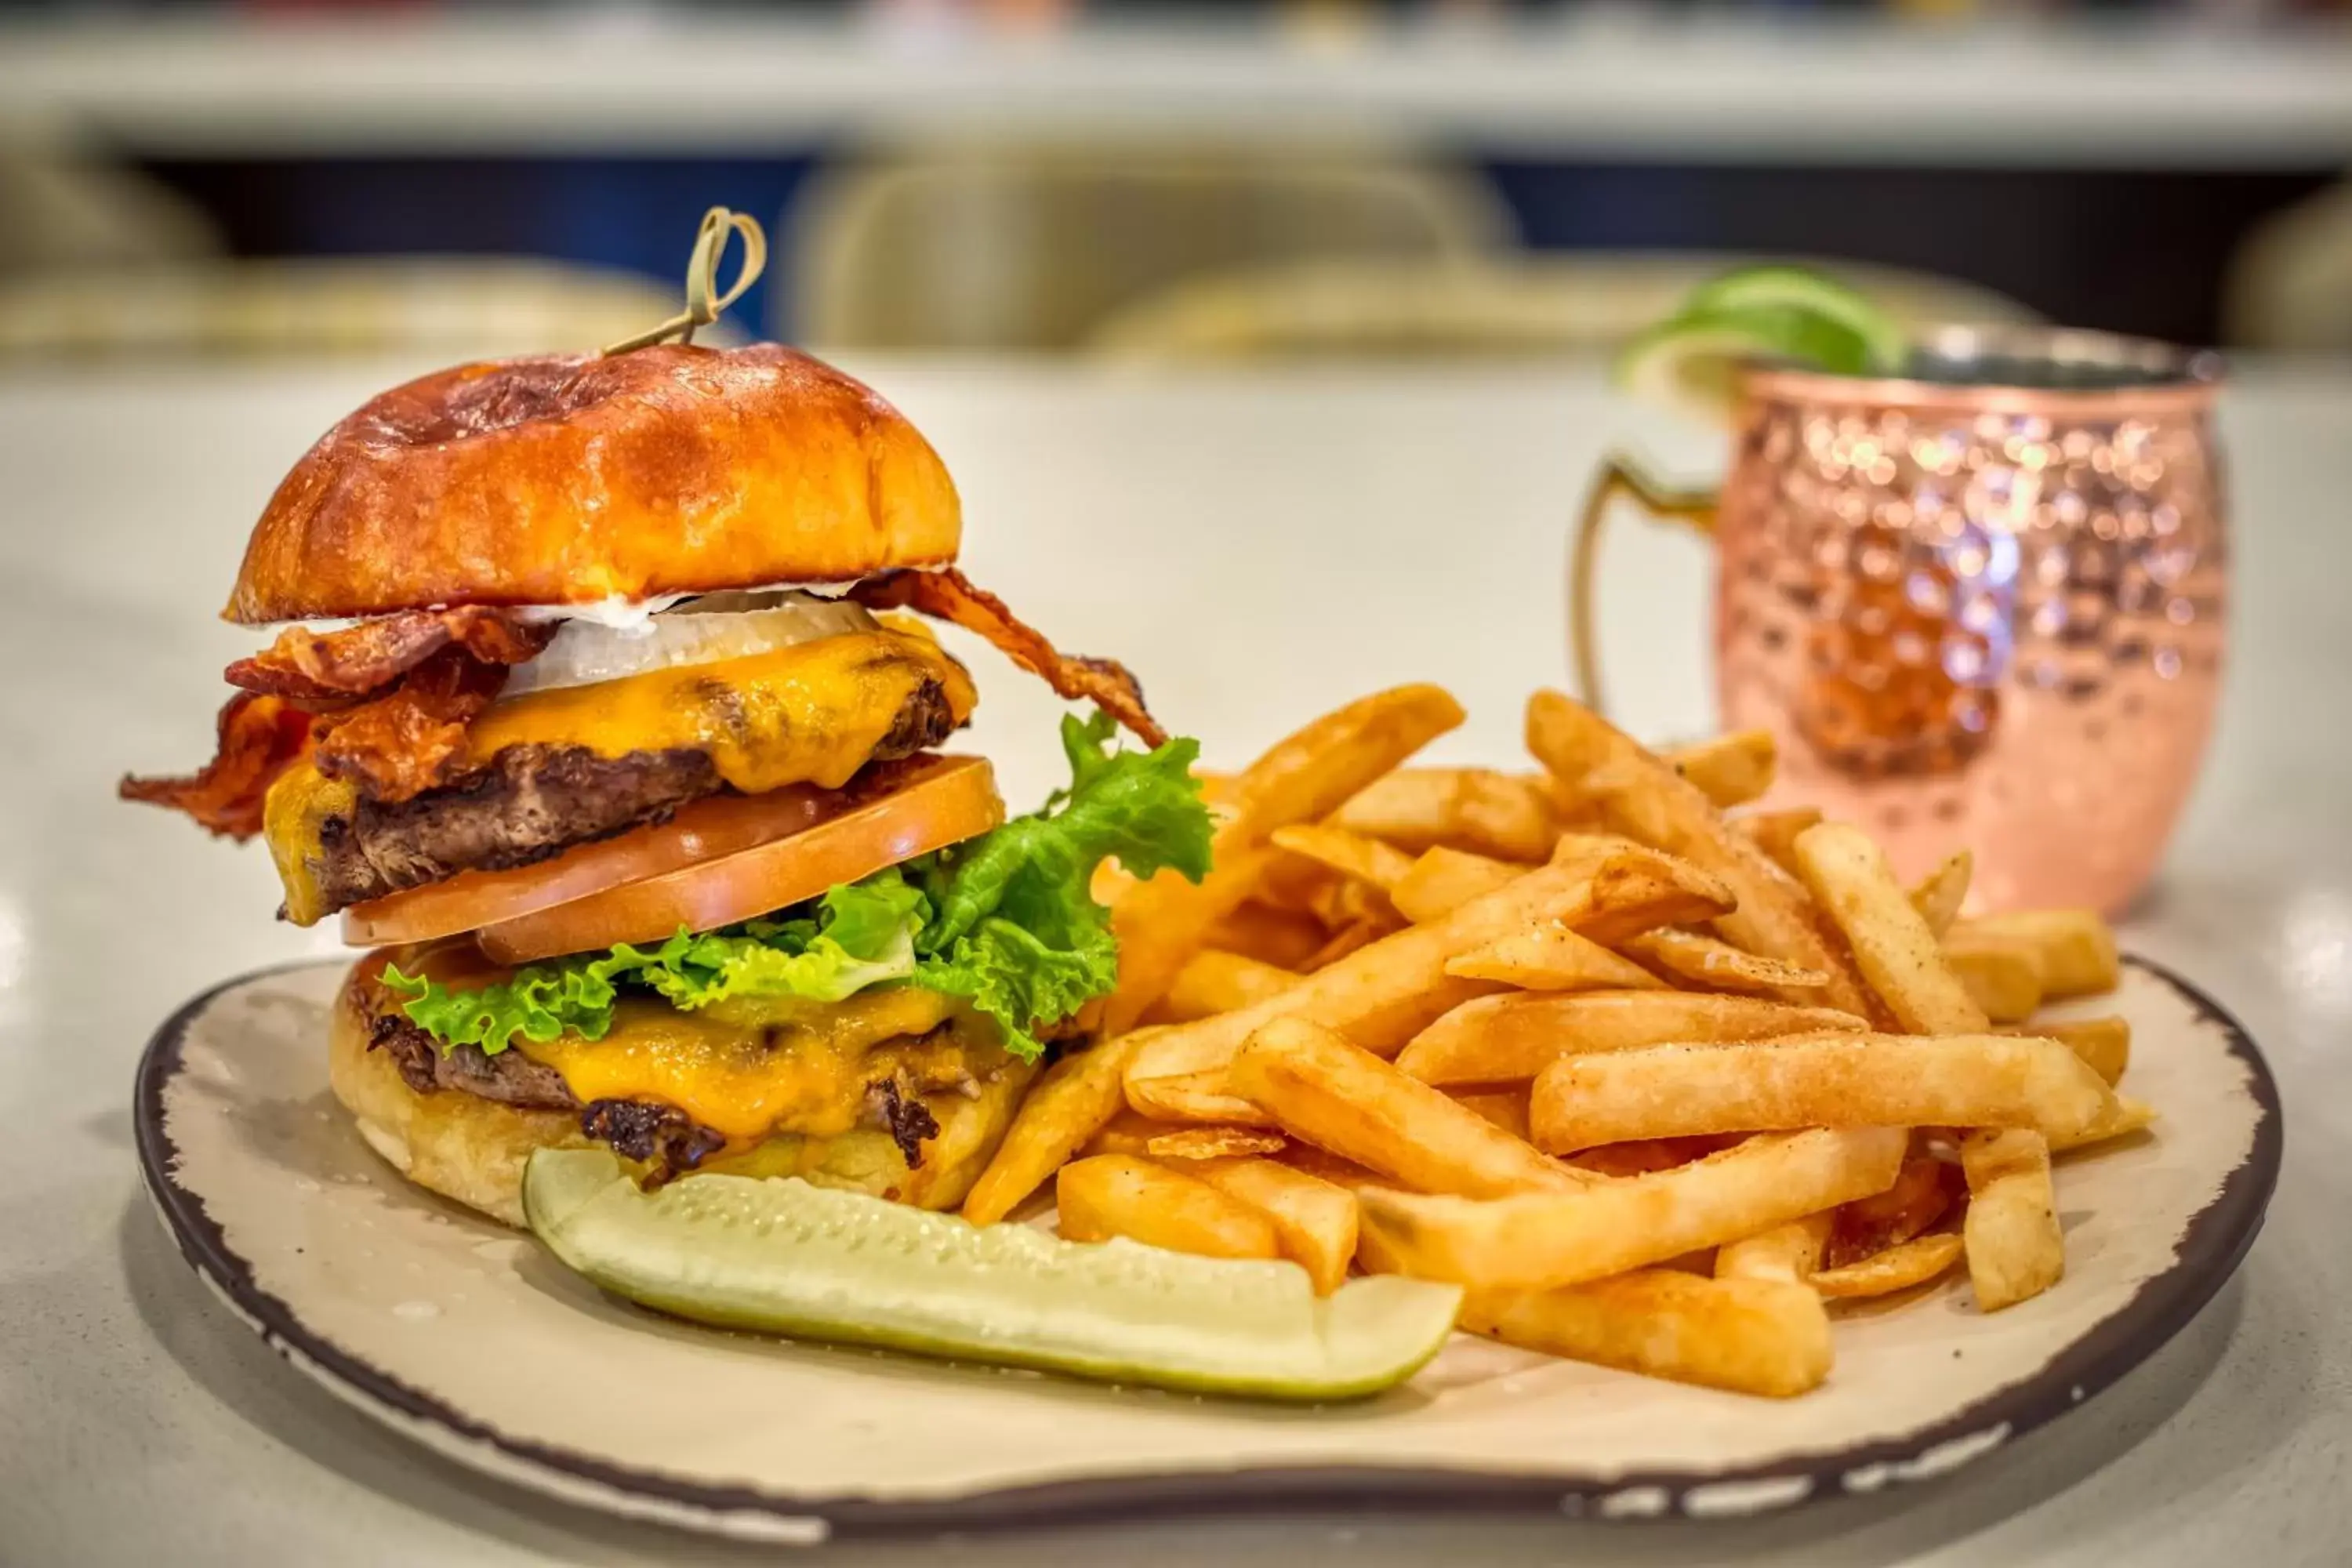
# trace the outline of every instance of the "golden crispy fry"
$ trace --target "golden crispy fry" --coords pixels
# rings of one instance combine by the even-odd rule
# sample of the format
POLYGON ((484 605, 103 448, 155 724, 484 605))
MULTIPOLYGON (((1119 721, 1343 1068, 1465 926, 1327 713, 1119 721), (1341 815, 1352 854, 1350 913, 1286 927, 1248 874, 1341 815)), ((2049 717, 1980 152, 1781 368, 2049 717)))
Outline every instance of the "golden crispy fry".
POLYGON ((1527 1191, 1573 1189, 1593 1179, 1568 1170, 1471 1110, 1327 1028, 1297 1018, 1276 1018, 1252 1035, 1227 1073, 1234 1088, 1265 1110, 1288 1132, 1423 1191, 1491 1196, 1527 1191))
POLYGON ((1453 1010, 1414 1037, 1399 1056, 1398 1067, 1411 1076, 1439 1085, 1517 1082, 1530 1079, 1565 1054, 1625 1051, 1669 1043, 1742 1041, 1835 1029, 1861 1031, 1867 1027, 1860 1017, 1820 1008, 1802 1008, 1758 998, 1659 990, 1556 994, 1514 993, 1475 999, 1453 1010))
POLYGON ((1713 1267, 1717 1278, 1769 1279, 1793 1283, 1805 1282, 1819 1269, 1832 1226, 1833 1213, 1826 1212, 1803 1216, 1719 1247, 1713 1267))
POLYGON ((1246 854, 1263 865, 1250 895, 1257 902, 1288 914, 1311 916, 1320 922, 1349 880, 1319 862, 1273 845, 1246 854))
POLYGON ((1965 847, 1953 854, 1908 893, 1914 908, 1939 940, 1945 936, 1958 916, 1972 879, 1973 855, 1965 847))
POLYGON ((2037 1035, 2058 1040, 2074 1050, 2111 1087, 2117 1083, 2129 1065, 2132 1029, 2127 1020, 2118 1015, 2075 1020, 2046 1020, 2000 1032, 2037 1035))
POLYGON ((1730 733, 1696 744, 1676 748, 1662 753, 1662 760, 1703 793, 1717 808, 1727 809, 1752 802, 1769 791, 1776 773, 1777 744, 1771 731, 1757 729, 1730 733))
POLYGON ((1233 952, 1208 947, 1194 954, 1185 964, 1154 1014, 1162 1022, 1183 1022, 1230 1011, 1262 1001, 1298 983, 1299 973, 1233 952))
POLYGON ((1463 906, 1493 892, 1527 872, 1526 867, 1441 846, 1423 853, 1389 893, 1396 908, 1410 922, 1423 923, 1443 919, 1463 906))
POLYGON ((1850 1264, 1814 1273, 1808 1281, 1820 1297, 1827 1299, 1856 1299, 1886 1295, 1922 1285, 1944 1274, 1963 1255, 1964 1244, 1960 1234, 1948 1232, 1916 1237, 1850 1264))
POLYGON ((1635 1140, 1594 1147, 1567 1158, 1565 1163, 1577 1169, 1609 1177, 1624 1177, 1648 1174, 1682 1166, 1708 1156, 1741 1141, 1738 1135, 1635 1140))
POLYGON ((1112 921, 1120 943, 1120 979, 1103 1016, 1105 1033, 1122 1034, 1163 994, 1191 954, 1207 943, 1209 931, 1245 900, 1257 874, 1244 859, 1280 827, 1325 816, 1437 735, 1458 725, 1465 716, 1457 701, 1439 687, 1403 686, 1367 697, 1318 719, 1268 751, 1234 780, 1228 808, 1232 814, 1218 828, 1212 844, 1215 869, 1197 887, 1172 872, 1162 872, 1119 901, 1112 921))
POLYGON ((1373 1171, 1304 1142, 1293 1141, 1276 1159, 1281 1163, 1354 1194, 1369 1187, 1394 1188, 1397 1184, 1395 1178, 1373 1171))
POLYGON ((1147 1138, 1143 1151, 1147 1157, 1165 1161, 1192 1162, 1233 1157, 1264 1155, 1279 1152, 1288 1142, 1286 1136, 1268 1129, 1251 1127, 1193 1125, 1161 1130, 1147 1138))
POLYGON ((1960 921, 1953 929, 1954 937, 1963 942, 1985 939, 2024 944, 2038 957, 2045 997, 2055 999, 2112 991, 2119 982, 2120 967, 2115 933, 2101 916, 2088 909, 2016 911, 1960 921))
POLYGON ((1948 1212, 1958 1194, 1958 1171, 1924 1151, 1922 1140, 1915 1133, 1912 1151, 1894 1183, 1885 1192, 1848 1204, 1836 1212, 1824 1263, 1836 1268, 1886 1250, 1923 1233, 1948 1212))
POLYGON ((1276 1227, 1265 1214, 1192 1176, 1132 1155, 1106 1154, 1076 1161, 1061 1169, 1056 1182, 1060 1235, 1073 1241, 1103 1241, 1116 1236, 1181 1252, 1235 1258, 1274 1258, 1281 1256, 1276 1227))
POLYGON ((1150 1140, 1170 1130, 1167 1125, 1123 1105, 1078 1151, 1079 1157, 1088 1157, 1108 1153, 1148 1156, 1150 1140))
POLYGON ((1360 918, 1332 931, 1326 942, 1306 960, 1300 968, 1307 973, 1314 973, 1358 952, 1400 929, 1395 919, 1360 918))
POLYGON ((1945 960, 1977 1005, 1995 1023, 2008 1025, 2024 1023, 2039 1009, 2044 997, 2040 964, 2032 950, 2020 943, 1992 939, 1948 939, 1944 942, 1945 960))
POLYGON ((1601 1279, 1732 1241, 1885 1188, 1897 1173, 1907 1137, 1899 1128, 1818 1129, 1783 1136, 1753 1139, 1705 1160, 1661 1173, 1570 1190, 1487 1199, 1414 1194, 1375 1188, 1360 1191, 1363 1251, 1412 1275, 1487 1289, 1544 1289, 1601 1279))
POLYGON ((1524 1089, 1453 1091, 1450 1097, 1496 1127, 1523 1142, 1528 1140, 1528 1096, 1524 1089))
POLYGON ((1344 1282, 1357 1248, 1360 1207, 1351 1190, 1282 1163, 1262 1157, 1202 1160, 1185 1167, 1186 1173, 1260 1212, 1273 1222, 1282 1254, 1306 1268, 1318 1294, 1328 1294, 1344 1282))
POLYGON ((1535 1079, 1529 1115, 1538 1146, 1556 1154, 1630 1139, 1831 1125, 2019 1127, 2076 1135, 2111 1113, 2113 1092, 2072 1051, 2052 1040, 1989 1035, 1937 1037, 1818 1034, 1740 1045, 1668 1045, 1612 1053, 1561 1056, 1535 1079))
POLYGON ((1691 862, 1727 885, 1738 906, 1717 920, 1718 932, 1744 950, 1831 975, 1818 999, 1842 1011, 1866 1016, 1867 1004, 1860 984, 1816 929, 1806 898, 1750 839, 1729 829, 1703 792, 1589 710, 1559 692, 1538 691, 1529 701, 1527 719, 1528 747, 1553 772, 1572 781, 1601 768, 1615 776, 1601 795, 1605 818, 1631 837, 1691 862))
MULTIPOLYGON (((1450 977, 1444 967, 1453 957, 1534 921, 1564 918, 1573 924, 1591 916, 1598 901, 1636 885, 1637 878, 1617 876, 1620 860, 1612 857, 1596 872, 1559 865, 1537 868, 1444 918, 1389 935, 1307 976, 1300 984, 1255 1006, 1160 1030, 1129 1065, 1130 1080, 1171 1078, 1223 1069, 1248 1035, 1274 1016, 1298 1016, 1340 1031, 1354 1043, 1379 1055, 1393 1055, 1411 1037, 1450 1007, 1495 989, 1491 983, 1450 977)), ((1240 1100, 1211 1109, 1210 1121, 1255 1121, 1247 1103, 1240 1100)), ((1674 908, 1685 907, 1690 896, 1668 887, 1674 908)), ((1631 919, 1625 909, 1610 904, 1609 919, 1631 919)), ((1153 1109, 1131 1094, 1139 1109, 1153 1109)))
POLYGON ((1213 1070, 1146 1077, 1129 1076, 1126 1084, 1126 1098, 1130 1107, 1144 1117, 1161 1121, 1270 1125, 1270 1120, 1253 1103, 1232 1093, 1223 1068, 1213 1070))
POLYGON ((997 1150, 966 1197, 961 1213, 976 1226, 996 1223, 1016 1207, 1125 1108, 1121 1077, 1129 1058, 1150 1036, 1141 1031, 1060 1058, 1044 1072, 1030 1089, 997 1150))
POLYGON ((1269 965, 1295 972, 1328 940, 1319 921, 1308 915, 1280 910, 1259 901, 1245 900, 1212 925, 1208 932, 1207 948, 1239 954, 1269 965))
POLYGON ((1970 1277, 1979 1309, 1995 1311, 2039 1294, 2056 1282, 2063 1271, 2063 1240, 2056 1212, 2048 1142, 2040 1132, 2023 1129, 1972 1131, 1963 1138, 1960 1151, 1971 1198, 1962 1231, 1970 1277))
POLYGON ((1826 911, 1846 937, 1862 974, 1904 1031, 1912 1034, 1981 1034, 1990 1026, 1989 1019, 1946 962, 1937 937, 1893 876, 1878 846, 1859 830, 1844 824, 1824 823, 1801 833, 1793 847, 1800 875, 1819 906, 1826 911))
POLYGON ((1273 844, 1292 854, 1313 860, 1345 877, 1367 882, 1384 891, 1395 886, 1412 867, 1414 858, 1387 841, 1327 824, 1304 824, 1279 828, 1271 836, 1273 844))
POLYGON ((1669 1268, 1650 1268, 1586 1284, 1542 1291, 1472 1290, 1464 1300, 1462 1328, 1531 1350, 1639 1373, 1748 1394, 1788 1398, 1816 1386, 1827 1376, 1832 1358, 1831 1328, 1819 1295, 1795 1283, 1759 1279, 1706 1279, 1669 1268))
POLYGON ((2068 1136, 2050 1140, 2052 1153, 2068 1152, 2145 1131, 2158 1120, 2155 1109, 2147 1102, 2128 1097, 2118 1097, 2112 1110, 2092 1125, 2068 1136))
POLYGON ((1822 811, 1814 807, 1798 807, 1746 814, 1731 820, 1730 826, 1748 839, 1777 866, 1792 878, 1796 876, 1793 850, 1794 840, 1804 831, 1824 820, 1822 811))
POLYGON ((1774 995, 1788 990, 1817 990, 1830 983, 1828 973, 1752 954, 1713 937, 1681 929, 1664 929, 1632 937, 1619 944, 1626 954, 1677 979, 1706 987, 1774 995))
POLYGON ((1365 835, 1414 854, 1442 845, 1513 861, 1537 864, 1549 854, 1555 833, 1548 791, 1540 777, 1480 769, 1405 768, 1377 780, 1340 807, 1332 820, 1335 826, 1365 835))
MULTIPOLYGON (((1606 949, 1558 921, 1533 925, 1460 955, 1447 963, 1446 973, 1458 977, 1489 981, 1531 990, 1660 989, 1664 984, 1637 963, 1606 949)), ((1632 939, 1629 947, 1663 933, 1632 939)))

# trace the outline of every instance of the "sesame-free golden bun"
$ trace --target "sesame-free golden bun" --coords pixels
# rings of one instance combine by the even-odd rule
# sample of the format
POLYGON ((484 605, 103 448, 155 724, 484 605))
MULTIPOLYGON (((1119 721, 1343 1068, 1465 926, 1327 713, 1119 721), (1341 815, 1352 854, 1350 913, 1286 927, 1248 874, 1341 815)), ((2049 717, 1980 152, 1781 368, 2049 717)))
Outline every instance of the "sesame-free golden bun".
POLYGON ((329 430, 282 481, 253 532, 225 616, 244 624, 361 616, 452 605, 569 605, 784 584, 849 582, 891 569, 951 564, 961 543, 960 500, 940 458, 898 411, 860 383, 810 357, 773 343, 724 351, 666 343, 614 355, 547 355, 462 364, 383 392, 329 430))

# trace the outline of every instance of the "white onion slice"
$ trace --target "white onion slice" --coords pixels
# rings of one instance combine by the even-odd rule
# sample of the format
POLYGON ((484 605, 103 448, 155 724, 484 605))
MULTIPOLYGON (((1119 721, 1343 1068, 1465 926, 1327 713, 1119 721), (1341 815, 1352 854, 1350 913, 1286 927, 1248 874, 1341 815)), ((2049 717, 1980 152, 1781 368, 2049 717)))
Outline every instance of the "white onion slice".
POLYGON ((849 601, 824 599, 803 592, 761 596, 764 607, 751 609, 722 607, 741 601, 715 595, 651 616, 635 626, 616 626, 583 619, 567 620, 545 649, 535 658, 513 668, 501 693, 501 700, 538 691, 596 684, 662 668, 718 661, 773 651, 845 633, 875 629, 877 623, 864 607, 849 601))

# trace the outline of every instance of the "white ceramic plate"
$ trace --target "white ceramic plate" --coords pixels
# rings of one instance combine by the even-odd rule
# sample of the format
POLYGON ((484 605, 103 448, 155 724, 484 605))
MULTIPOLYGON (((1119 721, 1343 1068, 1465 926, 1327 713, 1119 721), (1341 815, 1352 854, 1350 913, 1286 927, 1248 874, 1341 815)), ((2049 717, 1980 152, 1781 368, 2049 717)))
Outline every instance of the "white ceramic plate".
POLYGON ((521 1237, 411 1187, 364 1146, 326 1087, 323 1016, 341 971, 319 965, 243 977, 193 1001, 160 1029, 142 1060, 135 1111, 143 1174, 163 1216, 196 1270, 293 1364, 351 1404, 466 1465, 583 1503, 740 1536, 809 1542, 837 1531, 956 1528, 1088 1516, 1317 1505, 1536 1508, 1619 1518, 1749 1512, 1937 1476, 2074 1407, 2152 1352, 2209 1300, 2250 1246, 2279 1168, 2282 1122, 2273 1082, 2244 1031, 2212 1002, 2157 966, 2134 960, 2119 994, 2084 1010, 2121 1010, 2136 1029, 2128 1088, 2164 1113, 2158 1136, 2063 1164, 2058 1184, 2069 1275, 2046 1296, 1993 1316, 1975 1312, 1963 1280, 1843 1313, 1831 1383, 1794 1402, 1762 1400, 1644 1380, 1460 1337, 1404 1389, 1363 1405, 1304 1410, 1186 1397, 724 1332, 667 1320, 602 1296, 521 1237))

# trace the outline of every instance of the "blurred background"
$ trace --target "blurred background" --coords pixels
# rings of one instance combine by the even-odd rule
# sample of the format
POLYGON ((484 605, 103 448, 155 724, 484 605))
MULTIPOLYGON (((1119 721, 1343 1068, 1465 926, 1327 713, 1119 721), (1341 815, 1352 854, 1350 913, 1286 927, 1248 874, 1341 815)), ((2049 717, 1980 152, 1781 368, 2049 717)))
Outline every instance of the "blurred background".
POLYGON ((194 5, 110 0, 0 0, 0 356, 480 352, 596 342, 667 314, 697 216, 717 202, 768 218, 777 252, 735 328, 832 347, 1172 360, 1589 354, 1659 315, 1693 279, 1750 255, 1814 258, 1936 320, 2036 319, 2286 354, 2352 353, 2352 0, 1751 0, 1745 4, 1305 0, 870 0, 866 5, 688 5, 580 0, 483 8, 421 0, 194 5))

